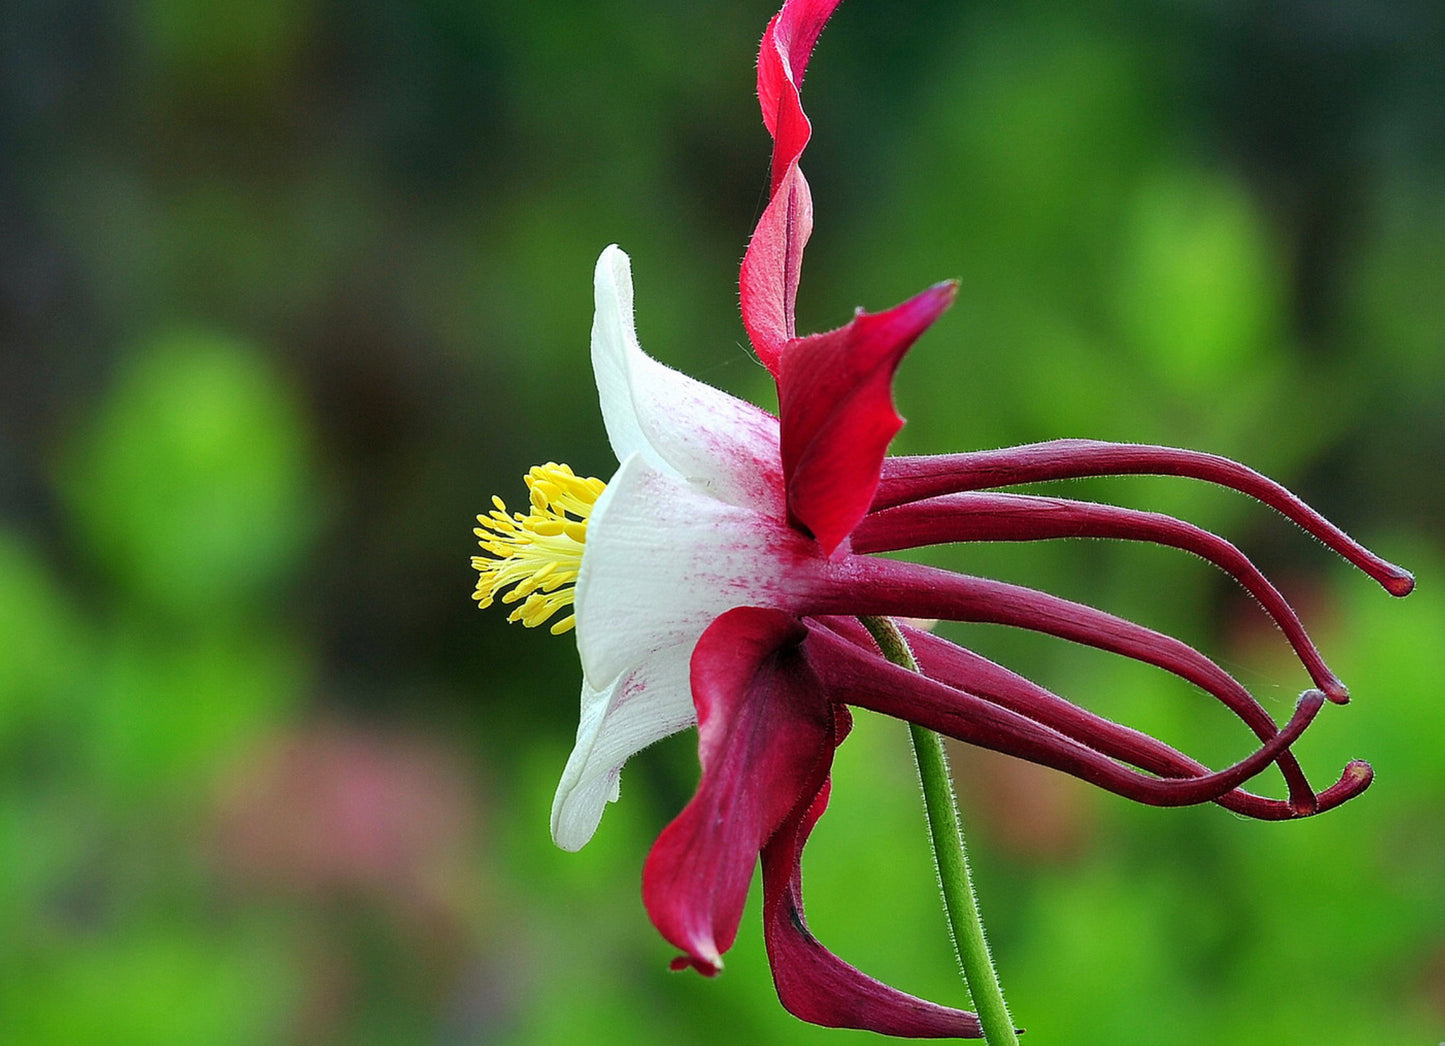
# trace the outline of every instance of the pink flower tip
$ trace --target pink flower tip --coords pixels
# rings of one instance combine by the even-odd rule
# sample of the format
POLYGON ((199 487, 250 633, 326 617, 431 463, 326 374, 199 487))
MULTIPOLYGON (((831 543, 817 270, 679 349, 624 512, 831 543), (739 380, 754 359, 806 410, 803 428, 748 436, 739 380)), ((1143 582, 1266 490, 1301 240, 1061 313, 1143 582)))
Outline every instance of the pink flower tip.
POLYGON ((909 304, 917 308, 927 318, 924 326, 929 325, 951 306, 956 298, 960 287, 960 280, 950 279, 936 283, 914 297, 909 304))
POLYGON ((1302 692, 1297 702, 1297 710, 1308 710, 1312 715, 1322 707, 1328 695, 1320 689, 1312 688, 1302 692))
POLYGON ((691 955, 685 954, 679 955, 670 961, 669 968, 673 971, 680 971, 691 968, 703 975, 709 977, 714 977, 722 971, 724 967, 723 960, 714 947, 704 949, 705 955, 691 955))
POLYGON ((1373 780, 1374 774, 1371 764, 1364 760, 1355 759, 1351 761, 1346 767, 1341 781, 1347 781, 1356 786, 1357 790, 1352 794, 1357 794, 1370 784, 1373 780))
POLYGON ((1392 573, 1381 580, 1383 586, 1392 596, 1401 597, 1409 595, 1415 587, 1415 578, 1411 572, 1398 568, 1394 568, 1392 573))
POLYGON ((1345 768, 1336 784, 1318 795, 1315 809, 1309 812, 1314 813, 1327 811, 1363 793, 1372 783, 1374 775, 1371 765, 1363 760, 1352 760, 1345 768))

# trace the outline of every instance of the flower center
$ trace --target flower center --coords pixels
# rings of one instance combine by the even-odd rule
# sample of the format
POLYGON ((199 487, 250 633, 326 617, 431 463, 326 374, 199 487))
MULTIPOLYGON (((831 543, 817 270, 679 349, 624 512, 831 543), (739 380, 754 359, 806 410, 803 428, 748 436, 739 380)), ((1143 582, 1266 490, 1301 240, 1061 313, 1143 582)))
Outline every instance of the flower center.
MULTIPOLYGON (((530 494, 530 513, 509 513, 502 499, 493 496, 494 509, 487 515, 476 517, 480 525, 474 532, 485 555, 473 557, 472 565, 480 574, 474 597, 482 608, 490 607, 500 593, 504 604, 520 603, 507 619, 534 628, 574 603, 574 586, 583 558, 588 517, 606 484, 598 479, 577 477, 566 464, 549 463, 531 468, 524 478, 530 494)), ((570 614, 550 626, 552 634, 561 634, 575 627, 575 615, 570 614)))

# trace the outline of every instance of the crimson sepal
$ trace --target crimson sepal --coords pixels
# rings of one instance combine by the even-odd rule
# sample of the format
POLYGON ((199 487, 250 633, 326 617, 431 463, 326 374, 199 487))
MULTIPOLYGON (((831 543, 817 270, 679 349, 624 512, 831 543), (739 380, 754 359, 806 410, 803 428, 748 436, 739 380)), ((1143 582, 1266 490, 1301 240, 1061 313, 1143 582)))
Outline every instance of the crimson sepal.
POLYGON ((785 346, 778 374, 781 451, 790 519, 817 538, 825 554, 830 554, 866 515, 874 498, 888 445, 903 423, 892 402, 892 378, 906 351, 954 300, 958 283, 951 281, 937 285, 883 313, 869 314, 860 310, 847 325, 832 331, 792 340, 785 346))
POLYGON ((691 660, 692 689, 698 718, 701 779, 696 795, 658 838, 647 859, 643 875, 643 901, 660 934, 684 952, 673 967, 691 966, 710 976, 722 969, 721 955, 734 943, 759 851, 789 815, 812 800, 828 770, 835 741, 835 713, 798 647, 807 630, 795 616, 772 610, 739 607, 718 617, 699 639, 691 660))
POLYGON ((760 48, 758 67, 758 95, 764 123, 773 139, 769 201, 749 243, 740 271, 740 305, 744 324, 758 357, 776 378, 783 347, 796 333, 794 310, 803 251, 812 230, 812 195, 797 163, 812 131, 802 107, 799 91, 813 47, 839 0, 789 0, 767 25, 760 48))
POLYGON ((773 195, 750 240, 740 270, 740 303, 743 322, 756 354, 774 377, 778 377, 780 360, 786 346, 795 333, 795 304, 803 251, 812 229, 812 202, 807 183, 795 162, 787 169, 781 188, 773 195))
POLYGON ((770 21, 763 36, 759 54, 757 88, 763 121, 775 144, 773 158, 770 195, 775 195, 788 169, 798 158, 808 142, 811 128, 801 105, 800 89, 812 51, 821 32, 840 0, 789 0, 770 21))
POLYGON ((809 834, 826 807, 829 789, 825 778, 812 803, 795 811, 775 834, 762 853, 764 884, 764 936, 777 993, 783 1006, 801 1020, 824 1026, 863 1029, 890 1036, 924 1038, 982 1038, 981 1026, 975 1014, 934 1004, 894 989, 870 977, 838 958, 811 934, 804 916, 801 877, 801 855, 809 834))

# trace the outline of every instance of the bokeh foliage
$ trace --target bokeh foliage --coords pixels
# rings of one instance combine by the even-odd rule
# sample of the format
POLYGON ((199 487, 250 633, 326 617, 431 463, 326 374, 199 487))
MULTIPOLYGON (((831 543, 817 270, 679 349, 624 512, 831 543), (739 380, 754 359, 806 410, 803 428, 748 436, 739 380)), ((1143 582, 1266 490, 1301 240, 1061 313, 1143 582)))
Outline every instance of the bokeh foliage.
MULTIPOLYGON (((578 669, 568 641, 523 632, 469 607, 469 519, 537 460, 558 459, 605 478, 611 466, 585 362, 592 260, 613 240, 634 256, 641 340, 662 360, 766 405, 771 394, 736 318, 736 265, 765 193, 766 146, 750 84, 767 3, 281 2, 19 0, 0 42, 0 599, 0 1035, 22 1042, 847 1043, 868 1037, 799 1026, 776 1007, 753 914, 718 981, 671 975, 637 897, 642 855, 696 780, 691 737, 677 737, 639 759, 593 845, 573 856, 550 846, 545 813, 574 728, 578 669)), ((1277 477, 1421 578, 1421 591, 1399 605, 1255 505, 1185 481, 1080 482, 1069 491, 1177 513, 1231 536, 1283 583, 1355 698, 1325 711, 1298 749, 1317 780, 1364 756, 1379 778, 1359 802, 1304 824, 1254 825, 1212 809, 1147 811, 987 754, 954 750, 977 878, 1006 992, 1030 1038, 1052 1042, 1407 1044, 1445 1036, 1445 729, 1432 686, 1442 673, 1445 483, 1445 18, 1438 4, 1097 0, 1071 5, 848 1, 825 34, 804 92, 816 133, 806 161, 818 217, 800 301, 802 327, 821 330, 956 275, 961 298, 902 368, 903 451, 965 449, 1070 435, 1175 443, 1233 455, 1277 477)), ((864 716, 838 759, 835 805, 808 852, 809 913, 820 936, 852 961, 916 993, 960 1003, 901 728, 864 716)), ((941 560, 1088 601, 1182 635, 1215 654, 1283 718, 1306 681, 1256 607, 1189 557, 1099 543, 944 550, 941 560)), ((980 628, 953 634, 1065 693, 1215 761, 1236 758, 1247 741, 1219 710, 1154 673, 1052 642, 980 628)))

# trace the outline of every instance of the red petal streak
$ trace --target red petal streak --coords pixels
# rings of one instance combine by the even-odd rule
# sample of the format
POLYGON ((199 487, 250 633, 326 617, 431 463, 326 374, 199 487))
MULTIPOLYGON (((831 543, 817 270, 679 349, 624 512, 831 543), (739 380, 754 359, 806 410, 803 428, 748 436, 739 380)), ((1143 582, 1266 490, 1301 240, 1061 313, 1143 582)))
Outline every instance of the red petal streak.
POLYGON ((826 555, 834 550, 866 514, 875 493, 888 445, 903 423, 892 402, 891 383, 901 359, 916 340, 955 299, 957 283, 942 283, 883 313, 870 314, 859 311, 852 321, 837 330, 790 341, 786 346, 778 375, 781 450, 790 518, 816 537, 826 555))
POLYGON ((1231 543, 1210 532, 1170 516, 1071 500, 1020 495, 970 493, 927 499, 869 515, 854 533, 850 547, 858 553, 879 552, 949 542, 976 541, 1013 541, 1076 537, 1147 541, 1192 552, 1226 571, 1251 593, 1282 630, 1314 682, 1330 700, 1341 703, 1348 699, 1347 689, 1326 664, 1289 603, 1248 558, 1231 543))
POLYGON ((1103 475, 1170 475, 1197 479, 1232 488, 1258 500, 1286 516, 1396 596, 1408 595, 1415 583, 1411 573, 1371 553, 1281 485, 1228 458, 1188 450, 1156 446, 1069 439, 973 453, 889 459, 872 508, 877 510, 942 494, 1045 481, 1103 475))
POLYGON ((863 1029, 890 1036, 925 1038, 982 1038, 981 1026, 974 1014, 933 1004, 887 986, 847 964, 820 944, 808 929, 804 916, 801 883, 801 854, 809 834, 826 806, 828 793, 826 782, 811 805, 797 810, 777 832, 762 853, 764 881, 764 934, 776 988, 783 1006, 800 1019, 823 1026, 863 1029))
POLYGON ((786 171, 781 188, 773 195, 750 240, 740 271, 740 299, 743 322, 758 357, 776 378, 779 372, 779 362, 785 346, 796 332, 794 312, 802 255, 812 229, 812 204, 808 185, 795 163, 786 171))
MULTIPOLYGON (((1181 641, 1091 607, 1020 586, 905 562, 854 556, 838 574, 833 594, 819 598, 831 604, 811 607, 808 612, 891 615, 1001 624, 1045 633, 1156 665, 1206 690, 1237 715, 1263 742, 1272 739, 1279 730, 1271 717, 1238 681, 1201 653, 1181 641)), ((1292 754, 1286 751, 1277 760, 1289 786, 1291 803, 1301 808, 1313 806, 1314 794, 1292 754)))
MULTIPOLYGON (((1288 725, 1247 758, 1222 771, 1154 777, 1128 768, 1091 746, 998 703, 897 666, 829 632, 817 630, 807 640, 808 655, 835 699, 919 724, 959 740, 1049 766, 1136 801, 1157 806, 1180 806, 1216 801, 1265 768, 1302 734, 1326 700, 1319 691, 1306 691, 1288 725)), ((1122 756, 1132 762, 1143 753, 1130 744, 1122 756)))
POLYGON ((796 646, 806 631, 793 616, 776 611, 740 607, 721 616, 704 632, 692 655, 692 688, 699 721, 699 753, 703 772, 696 796, 659 837, 645 861, 642 898, 659 933, 686 953, 677 965, 691 965, 709 976, 721 969, 721 956, 734 942, 759 850, 792 810, 811 801, 828 769, 834 744, 835 714, 796 646))

